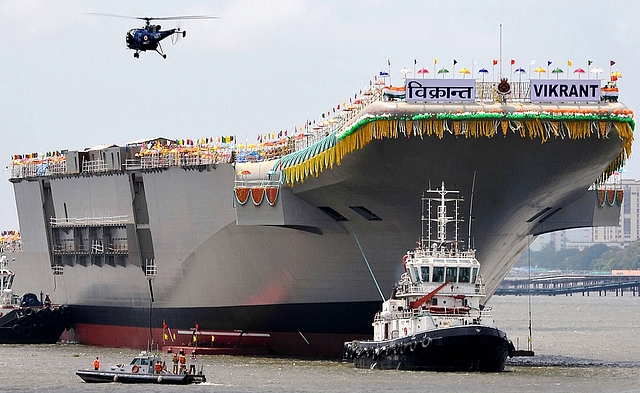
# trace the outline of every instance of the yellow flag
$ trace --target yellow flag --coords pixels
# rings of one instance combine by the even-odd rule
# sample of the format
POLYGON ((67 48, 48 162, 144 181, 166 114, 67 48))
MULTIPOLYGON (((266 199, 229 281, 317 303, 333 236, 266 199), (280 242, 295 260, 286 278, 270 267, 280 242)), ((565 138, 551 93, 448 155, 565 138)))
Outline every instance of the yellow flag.
POLYGON ((438 59, 436 58, 434 58, 434 65, 438 63, 438 59))
POLYGON ((194 343, 197 342, 197 338, 194 334, 192 340, 194 343))
POLYGON ((173 338, 174 342, 176 339, 176 335, 177 334, 173 333, 173 338))
POLYGON ((213 342, 215 338, 216 337, 212 335, 211 337, 211 341, 213 342))
POLYGON ((572 66, 572 61, 570 60, 568 60, 567 63, 568 66, 572 66))
POLYGON ((169 338, 168 334, 165 333, 164 336, 164 340, 168 340, 169 338))

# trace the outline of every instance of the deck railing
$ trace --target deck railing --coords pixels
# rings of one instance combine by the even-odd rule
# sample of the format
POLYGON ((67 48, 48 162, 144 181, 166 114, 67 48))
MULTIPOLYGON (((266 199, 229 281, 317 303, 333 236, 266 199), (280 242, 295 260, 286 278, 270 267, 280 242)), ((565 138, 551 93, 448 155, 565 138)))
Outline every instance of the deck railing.
MULTIPOLYGON (((142 150, 136 158, 126 160, 122 165, 124 170, 148 170, 172 167, 193 167, 238 162, 260 162, 279 158, 306 148, 320 141, 327 136, 345 126, 350 120, 359 115, 362 109, 373 102, 386 100, 383 86, 375 85, 361 95, 361 98, 354 101, 329 114, 327 118, 312 124, 307 123, 302 129, 295 130, 296 136, 287 136, 276 141, 271 141, 259 146, 241 148, 213 143, 182 146, 173 145, 142 150)), ((12 179, 30 178, 66 174, 68 169, 63 155, 61 161, 59 156, 53 163, 46 160, 50 159, 26 159, 14 160, 9 166, 12 179)), ((530 81, 510 81, 510 93, 501 96, 497 92, 498 82, 476 82, 476 103, 510 102, 530 102, 530 81)), ((82 162, 82 173, 104 172, 108 170, 106 164, 101 160, 82 162)), ((404 101, 395 97, 393 100, 404 101)))

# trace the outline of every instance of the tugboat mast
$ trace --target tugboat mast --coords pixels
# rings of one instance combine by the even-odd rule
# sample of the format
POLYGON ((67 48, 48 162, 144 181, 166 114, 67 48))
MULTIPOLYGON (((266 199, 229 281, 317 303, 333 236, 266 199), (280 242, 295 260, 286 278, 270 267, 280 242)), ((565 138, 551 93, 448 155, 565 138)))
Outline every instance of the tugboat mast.
POLYGON ((447 242, 447 225, 454 222, 453 241, 455 245, 459 242, 458 233, 458 226, 463 220, 459 218, 459 203, 464 201, 463 197, 448 198, 447 194, 454 194, 459 195, 459 191, 449 190, 445 190, 444 180, 439 188, 433 189, 429 188, 425 193, 433 194, 437 194, 439 198, 430 198, 423 195, 422 200, 423 204, 422 225, 422 235, 421 244, 428 244, 429 249, 433 247, 438 248, 447 242), (447 203, 453 202, 454 206, 454 216, 447 216, 447 203), (432 229, 432 222, 436 225, 435 237, 432 229), (427 206, 427 217, 424 211, 425 201, 427 206), (425 240, 425 228, 427 233, 427 237, 425 240), (433 214, 434 207, 438 210, 433 214))

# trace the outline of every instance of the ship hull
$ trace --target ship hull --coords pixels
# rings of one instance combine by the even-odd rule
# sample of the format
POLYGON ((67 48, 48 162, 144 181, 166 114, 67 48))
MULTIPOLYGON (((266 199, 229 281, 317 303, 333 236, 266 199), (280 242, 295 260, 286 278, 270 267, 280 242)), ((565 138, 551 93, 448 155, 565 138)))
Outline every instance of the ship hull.
POLYGON ((356 308, 346 303, 290 304, 255 306, 241 306, 217 308, 179 308, 153 309, 149 321, 149 309, 85 306, 73 306, 75 340, 90 345, 143 348, 149 347, 150 334, 154 337, 154 348, 168 347, 177 348, 182 346, 201 347, 204 352, 234 354, 269 354, 289 356, 317 356, 338 358, 341 354, 342 344, 346 341, 372 336, 370 318, 379 309, 379 302, 359 302, 356 308), (177 333, 181 330, 194 329, 196 322, 202 331, 204 326, 208 332, 196 335, 197 341, 193 342, 193 336, 177 333), (341 323, 336 323, 336 316, 340 316, 341 323), (172 325, 165 321, 176 321, 172 325), (163 330, 163 320, 167 326, 163 330))
MULTIPOLYGON (((620 156, 626 142, 612 132, 608 137, 535 139, 512 133, 491 137, 466 137, 446 132, 443 136, 406 134, 387 139, 375 139, 344 156, 340 164, 282 189, 274 205, 237 204, 233 189, 238 178, 236 166, 229 163, 188 168, 172 167, 153 170, 117 170, 104 174, 79 174, 39 179, 13 180, 23 244, 22 269, 13 286, 26 291, 48 289, 59 302, 71 305, 76 323, 75 332, 79 342, 98 345, 146 347, 152 333, 154 343, 163 342, 162 320, 173 329, 189 329, 197 324, 207 330, 261 332, 271 334, 269 346, 274 354, 325 355, 340 357, 344 341, 371 336, 371 318, 403 269, 397 258, 414 246, 420 232, 421 194, 432 184, 445 183, 461 191, 467 202, 463 206, 472 218, 471 236, 461 239, 475 247, 487 289, 487 300, 535 235, 550 230, 594 225, 590 217, 599 212, 594 201, 590 211, 566 215, 554 225, 549 224, 583 198, 591 184, 620 156), (85 237, 94 236, 96 229, 89 224, 79 229, 65 223, 53 228, 49 218, 100 217, 128 217, 114 237, 128 239, 127 255, 116 253, 98 258, 89 245, 81 251, 71 250, 58 240, 81 243, 85 237), (158 275, 146 276, 144 263, 153 258, 158 275), (62 266, 64 273, 52 277, 51 265, 62 266), (326 214, 327 209, 338 213, 345 219, 338 221, 326 214), (123 339, 121 334, 96 334, 113 330, 135 338, 123 339), (362 207, 379 219, 362 216, 362 207)), ((111 224, 98 228, 105 232, 111 224)))
POLYGON ((367 342, 357 341, 346 345, 345 358, 353 362, 357 368, 378 369, 426 370, 439 371, 472 371, 495 372, 503 371, 508 356, 512 356, 514 351, 513 345, 506 337, 505 333, 495 328, 478 325, 468 325, 459 327, 440 329, 418 334, 412 337, 382 342, 367 342))
POLYGON ((70 316, 70 310, 65 306, 54 306, 50 308, 37 307, 39 308, 21 308, 8 312, 0 317, 0 344, 53 344, 57 342, 64 331, 70 328, 72 324, 70 316))

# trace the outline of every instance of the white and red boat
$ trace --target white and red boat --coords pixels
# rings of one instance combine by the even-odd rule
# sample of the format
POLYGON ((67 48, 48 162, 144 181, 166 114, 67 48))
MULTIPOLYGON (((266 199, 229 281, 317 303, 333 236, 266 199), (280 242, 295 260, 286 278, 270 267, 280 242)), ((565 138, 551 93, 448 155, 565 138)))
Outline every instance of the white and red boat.
POLYGON ((382 310, 376 314, 373 322, 374 334, 373 340, 345 342, 344 358, 353 361, 357 368, 369 368, 420 370, 456 370, 503 371, 507 356, 513 356, 515 349, 505 333, 495 327, 491 308, 481 306, 486 294, 479 263, 472 248, 461 249, 462 242, 458 237, 458 225, 461 221, 458 217, 458 191, 445 190, 443 181, 441 189, 430 189, 426 192, 437 194, 437 198, 423 198, 423 233, 417 248, 408 251, 403 260, 404 272, 395 287, 390 298, 383 302, 382 310), (447 226, 455 226, 453 239, 446 239, 447 226), (447 204, 455 206, 455 216, 447 216, 447 204))

